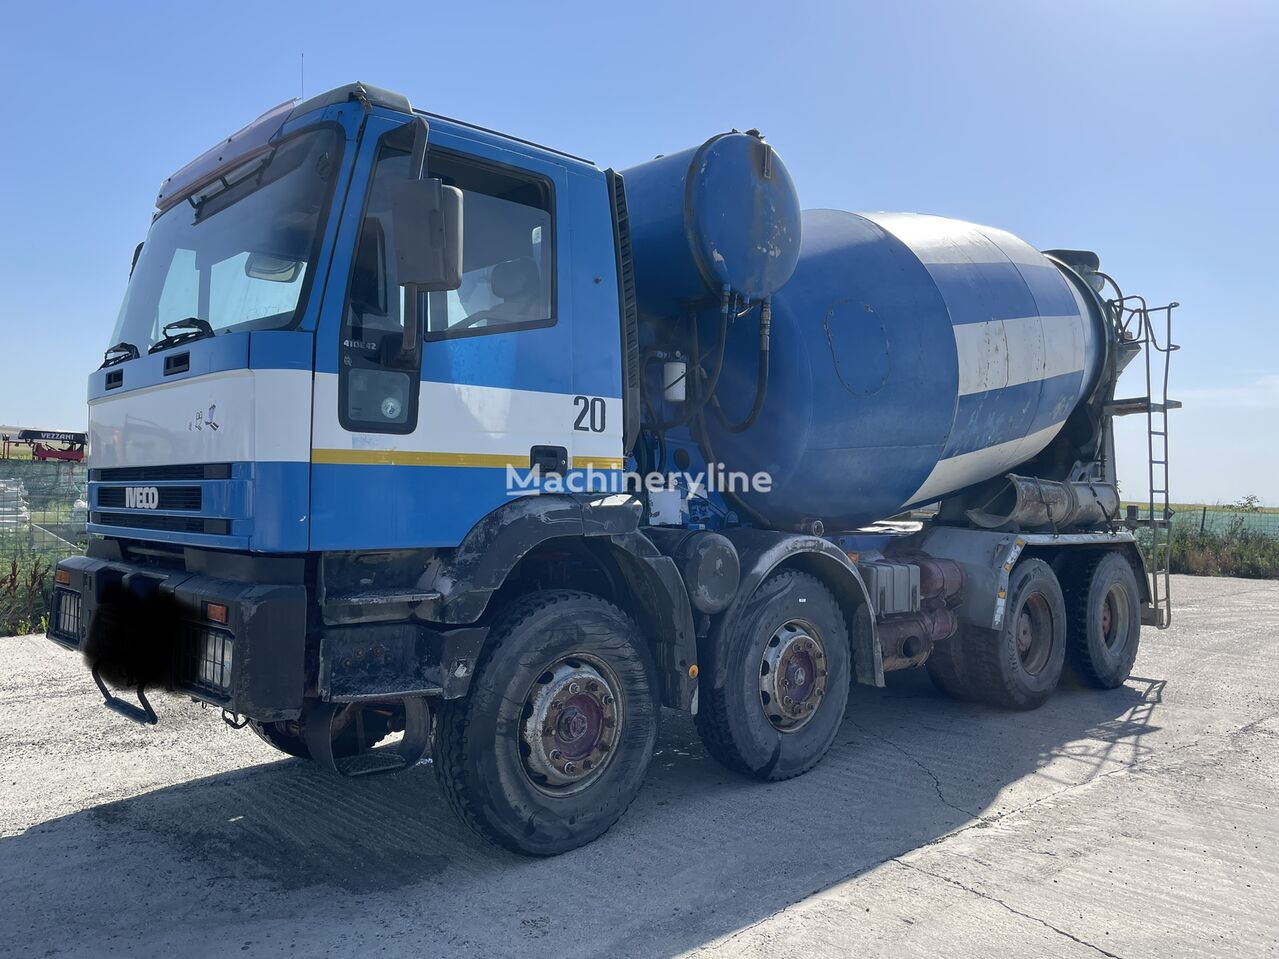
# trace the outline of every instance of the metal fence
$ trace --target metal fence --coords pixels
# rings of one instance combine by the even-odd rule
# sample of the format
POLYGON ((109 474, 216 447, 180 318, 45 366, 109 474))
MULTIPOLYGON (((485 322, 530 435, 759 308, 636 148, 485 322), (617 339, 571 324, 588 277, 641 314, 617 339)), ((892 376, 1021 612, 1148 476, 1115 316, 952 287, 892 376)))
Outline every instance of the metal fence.
POLYGON ((1279 537, 1279 510, 1259 508, 1245 509, 1229 506, 1183 505, 1174 508, 1173 526, 1175 532, 1206 535, 1213 534, 1221 536, 1236 535, 1244 532, 1279 537))
MULTIPOLYGON (((1196 575, 1235 576, 1254 578, 1279 578, 1279 509, 1267 508, 1254 503, 1226 505, 1186 504, 1173 505, 1170 572, 1196 575)), ((1138 541, 1145 541, 1148 531, 1138 531, 1138 541)), ((1147 510, 1143 504, 1139 509, 1139 516, 1147 516, 1147 510)))
POLYGON ((59 559, 83 551, 87 538, 87 470, 82 463, 1 459, 0 464, 0 636, 42 631, 47 615, 49 594, 52 587, 52 569, 59 559))
POLYGON ((25 460, 0 460, 0 559, 29 555, 64 556, 81 551, 85 546, 88 515, 87 490, 87 470, 83 463, 25 460))

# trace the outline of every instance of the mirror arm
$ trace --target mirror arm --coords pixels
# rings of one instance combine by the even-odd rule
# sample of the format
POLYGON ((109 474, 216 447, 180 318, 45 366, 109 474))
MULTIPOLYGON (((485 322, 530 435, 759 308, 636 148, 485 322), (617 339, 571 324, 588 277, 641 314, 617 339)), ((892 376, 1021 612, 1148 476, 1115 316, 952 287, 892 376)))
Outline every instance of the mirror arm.
MULTIPOLYGON (((405 299, 405 323, 401 349, 403 354, 410 354, 416 351, 418 347, 419 332, 424 320, 420 315, 420 298, 416 284, 407 284, 403 286, 405 299)), ((414 126, 414 134, 409 165, 410 179, 422 179, 425 173, 426 159, 426 150, 429 130, 426 118, 418 116, 412 122, 414 126)))
POLYGON ((419 329, 423 319, 420 315, 420 297, 417 284, 405 284, 402 288, 404 292, 406 314, 401 347, 402 354, 412 354, 417 350, 419 329))

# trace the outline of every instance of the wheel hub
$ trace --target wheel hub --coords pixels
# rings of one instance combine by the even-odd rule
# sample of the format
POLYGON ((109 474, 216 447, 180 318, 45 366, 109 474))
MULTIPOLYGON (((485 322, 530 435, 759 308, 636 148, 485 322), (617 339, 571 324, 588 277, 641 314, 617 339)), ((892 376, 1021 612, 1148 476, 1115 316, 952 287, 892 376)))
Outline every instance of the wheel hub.
POLYGON ((1038 674, 1051 658, 1053 621, 1051 609, 1046 598, 1037 592, 1029 595, 1017 616, 1015 628, 1015 636, 1018 654, 1022 667, 1032 675, 1038 674))
POLYGON ((807 624, 799 621, 790 621, 776 631, 765 648, 760 668, 759 689, 762 707, 774 727, 784 732, 793 732, 810 721, 826 692, 828 666, 824 647, 817 631, 807 624))
POLYGON ((540 676, 526 699, 521 737, 521 750, 527 772, 537 785, 564 791, 576 788, 598 775, 610 757, 620 734, 621 718, 616 691, 603 672, 583 659, 572 658, 559 661, 540 676))

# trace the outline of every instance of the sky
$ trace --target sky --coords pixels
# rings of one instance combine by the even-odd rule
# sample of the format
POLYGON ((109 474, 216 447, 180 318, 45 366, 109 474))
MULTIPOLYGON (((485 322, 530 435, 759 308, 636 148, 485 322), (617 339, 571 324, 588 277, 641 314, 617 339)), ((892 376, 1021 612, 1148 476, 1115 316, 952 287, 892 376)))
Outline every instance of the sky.
MULTIPOLYGON (((406 93, 419 107, 548 144, 618 168, 695 144, 728 128, 761 128, 786 162, 806 207, 929 212, 999 226, 1042 248, 1091 248, 1126 290, 1161 304, 1177 299, 1172 394, 1186 405, 1171 417, 1172 496, 1183 502, 1230 502, 1248 493, 1279 506, 1279 316, 1275 296, 1279 198, 1279 5, 1267 2, 950 0, 946 2, 532 3, 223 3, 202 11, 161 3, 6 3, 0 14, 0 77, 7 92, 0 144, 0 423, 81 430, 86 420, 85 380, 107 347, 135 244, 145 236, 160 181, 217 141, 280 101, 358 80, 406 93)), ((1137 497, 1146 491, 1144 417, 1129 417, 1121 424, 1119 464, 1123 494, 1137 497)), ((1141 394, 1143 382, 1128 382, 1120 392, 1141 394)))

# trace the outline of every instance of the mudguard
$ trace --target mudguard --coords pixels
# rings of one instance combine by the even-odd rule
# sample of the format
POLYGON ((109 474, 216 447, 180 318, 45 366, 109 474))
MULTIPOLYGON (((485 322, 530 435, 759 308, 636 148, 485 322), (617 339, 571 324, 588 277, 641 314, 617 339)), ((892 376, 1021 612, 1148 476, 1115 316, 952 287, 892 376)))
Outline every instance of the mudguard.
POLYGON ((884 683, 882 653, 877 635, 874 612, 868 591, 855 565, 843 551, 829 541, 815 536, 750 529, 723 531, 737 549, 741 567, 741 580, 737 596, 725 612, 716 617, 708 634, 702 642, 703 664, 714 664, 710 682, 721 686, 726 680, 713 652, 722 638, 736 629, 744 607, 771 573, 784 567, 804 570, 819 579, 832 591, 843 610, 850 634, 855 678, 859 683, 882 687, 884 683))

